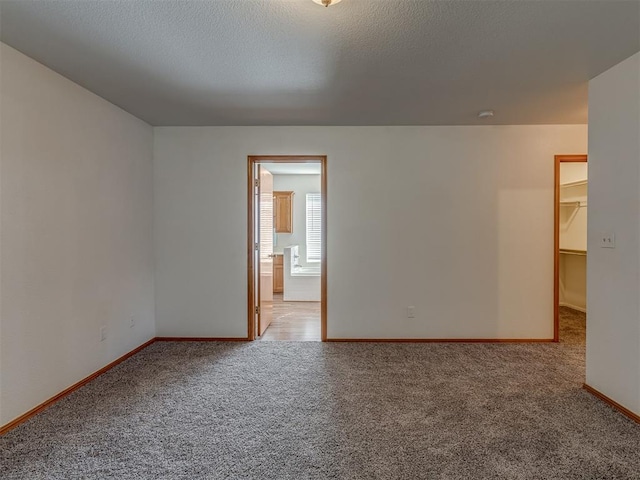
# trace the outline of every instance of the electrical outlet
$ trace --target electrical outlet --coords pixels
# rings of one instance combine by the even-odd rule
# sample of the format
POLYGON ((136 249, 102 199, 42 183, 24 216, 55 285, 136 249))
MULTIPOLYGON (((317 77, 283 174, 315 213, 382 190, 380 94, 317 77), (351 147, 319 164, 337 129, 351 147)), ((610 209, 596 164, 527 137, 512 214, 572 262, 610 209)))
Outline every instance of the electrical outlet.
POLYGON ((135 325, 135 319, 132 315, 132 317, 130 317, 130 328, 133 328, 135 325))
POLYGON ((408 306, 407 309, 407 318, 415 318, 415 307, 413 306, 408 306))
POLYGON ((107 336, 107 328, 106 326, 102 326, 100 329, 100 340, 101 342, 106 340, 107 336))
POLYGON ((603 233, 600 238, 600 244, 601 248, 615 248, 615 234, 612 232, 606 232, 608 233, 603 233))

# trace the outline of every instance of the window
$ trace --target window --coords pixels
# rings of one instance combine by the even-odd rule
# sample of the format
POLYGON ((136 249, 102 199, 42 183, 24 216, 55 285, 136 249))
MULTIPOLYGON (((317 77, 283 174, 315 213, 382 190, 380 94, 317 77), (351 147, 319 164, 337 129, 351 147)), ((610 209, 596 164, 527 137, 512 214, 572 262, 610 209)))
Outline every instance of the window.
POLYGON ((322 248, 321 241, 321 234, 322 230, 321 221, 321 193, 308 193, 306 196, 306 257, 307 263, 321 262, 321 252, 322 248))

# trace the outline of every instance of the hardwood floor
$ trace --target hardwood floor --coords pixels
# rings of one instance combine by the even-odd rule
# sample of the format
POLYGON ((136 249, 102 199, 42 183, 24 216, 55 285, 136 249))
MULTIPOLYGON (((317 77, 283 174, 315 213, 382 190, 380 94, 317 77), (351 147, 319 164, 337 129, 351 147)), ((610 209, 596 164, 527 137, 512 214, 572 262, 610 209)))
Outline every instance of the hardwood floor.
POLYGON ((261 337, 261 341, 321 341, 320 317, 321 307, 321 302, 284 302, 282 299, 282 294, 274 294, 273 313, 273 319, 270 325, 261 337))
MULTIPOLYGON (((284 302, 281 294, 274 294, 273 313, 273 321, 259 340, 266 341, 321 341, 320 324, 320 302, 284 302)), ((560 307, 560 341, 564 343, 585 343, 585 314, 565 307, 560 307)))

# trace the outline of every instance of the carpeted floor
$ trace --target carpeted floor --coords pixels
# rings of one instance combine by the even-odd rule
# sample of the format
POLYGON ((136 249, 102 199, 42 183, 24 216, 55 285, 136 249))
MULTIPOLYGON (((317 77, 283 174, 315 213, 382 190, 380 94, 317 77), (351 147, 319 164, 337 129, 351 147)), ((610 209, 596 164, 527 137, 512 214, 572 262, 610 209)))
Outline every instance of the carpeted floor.
POLYGON ((584 343, 568 341, 558 344, 326 344, 310 342, 198 343, 156 343, 0 439, 0 477, 4 479, 227 479, 640 479, 640 427, 581 389, 584 373, 584 343))
POLYGON ((586 342, 586 314, 582 312, 566 307, 559 307, 559 324, 560 328, 559 333, 559 340, 564 343, 577 344, 584 346, 586 342))

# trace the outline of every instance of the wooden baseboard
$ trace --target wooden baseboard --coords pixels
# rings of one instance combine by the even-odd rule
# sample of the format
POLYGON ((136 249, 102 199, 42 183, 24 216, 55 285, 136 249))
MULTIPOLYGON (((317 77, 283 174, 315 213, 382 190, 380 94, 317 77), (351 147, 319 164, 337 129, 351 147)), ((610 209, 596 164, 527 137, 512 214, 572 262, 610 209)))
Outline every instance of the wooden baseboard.
POLYGON ((153 338, 110 363, 104 367, 71 386, 37 406, 5 425, 0 427, 0 435, 4 434, 26 421, 30 418, 48 407, 62 398, 77 390, 91 381, 142 350, 157 340, 153 338))
POLYGON ((361 342, 384 343, 551 343, 555 341, 552 339, 503 339, 451 338, 399 338, 395 339, 383 338, 328 338, 326 342, 361 342))
POLYGON ((583 388, 588 392, 609 405, 635 422, 640 423, 640 415, 633 412, 600 392, 594 388, 585 383, 584 382, 583 388))
POLYGON ((218 342, 222 341, 239 342, 245 342, 250 340, 246 337, 156 337, 154 341, 169 342, 218 342))

